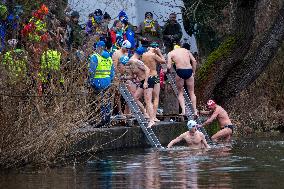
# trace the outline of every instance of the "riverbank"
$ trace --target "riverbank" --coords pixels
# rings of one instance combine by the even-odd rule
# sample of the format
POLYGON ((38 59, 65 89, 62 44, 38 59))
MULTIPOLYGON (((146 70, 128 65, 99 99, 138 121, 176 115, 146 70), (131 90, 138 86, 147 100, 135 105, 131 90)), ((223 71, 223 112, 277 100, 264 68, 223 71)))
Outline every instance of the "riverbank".
MULTIPOLYGON (((70 155, 77 155, 82 154, 88 152, 98 152, 106 150, 112 150, 128 148, 136 148, 149 147, 151 146, 148 142, 146 137, 142 130, 139 126, 127 127, 120 126, 111 128, 93 128, 90 126, 86 126, 86 127, 76 130, 73 134, 82 139, 74 144, 69 150, 70 155)), ((171 140, 187 130, 186 122, 171 122, 161 121, 152 128, 154 132, 163 146, 166 146, 171 140)))

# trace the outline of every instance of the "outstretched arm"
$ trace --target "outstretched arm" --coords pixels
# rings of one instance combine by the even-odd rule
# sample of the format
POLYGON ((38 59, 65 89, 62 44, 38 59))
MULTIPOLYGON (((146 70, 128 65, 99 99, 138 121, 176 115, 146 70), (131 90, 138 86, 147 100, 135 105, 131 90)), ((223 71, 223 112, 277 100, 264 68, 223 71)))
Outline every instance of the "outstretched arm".
POLYGON ((170 70, 172 65, 172 57, 171 53, 169 53, 167 59, 167 69, 170 70))
POLYGON ((203 133, 202 134, 202 141, 200 141, 204 144, 205 148, 211 148, 208 144, 203 133))
POLYGON ((212 113, 212 111, 200 110, 199 113, 204 115, 208 115, 212 113))
POLYGON ((206 120, 208 121, 206 121, 201 125, 204 126, 205 126, 211 123, 211 121, 212 123, 214 119, 216 119, 219 113, 218 110, 215 110, 211 116, 211 117, 206 120))
POLYGON ((175 144, 179 142, 183 139, 184 139, 184 133, 182 134, 170 142, 167 146, 169 148, 173 146, 175 144))

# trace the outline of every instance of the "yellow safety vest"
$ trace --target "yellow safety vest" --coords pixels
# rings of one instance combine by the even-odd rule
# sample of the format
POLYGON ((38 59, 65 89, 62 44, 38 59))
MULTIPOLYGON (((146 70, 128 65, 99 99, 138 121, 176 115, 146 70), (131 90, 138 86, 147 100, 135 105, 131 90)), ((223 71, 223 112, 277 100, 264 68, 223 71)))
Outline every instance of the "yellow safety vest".
POLYGON ((111 57, 107 58, 105 58, 98 54, 95 54, 92 56, 96 56, 98 61, 98 64, 96 69, 94 78, 98 79, 102 79, 105 78, 110 77, 112 66, 113 63, 111 57))
POLYGON ((21 57, 21 53, 25 54, 23 53, 25 52, 21 49, 16 49, 13 51, 9 51, 4 54, 3 64, 6 65, 7 65, 8 69, 12 75, 16 76, 17 77, 26 73, 27 68, 26 67, 27 63, 27 59, 22 55, 21 57))
MULTIPOLYGON (((59 70, 60 72, 60 65, 61 57, 61 53, 55 50, 48 50, 42 54, 41 59, 41 69, 39 73, 38 74, 40 80, 44 83, 45 83, 48 81, 47 78, 50 71, 56 71, 57 74, 59 70)), ((59 78, 60 80, 63 78, 59 78)))
POLYGON ((146 22, 146 19, 144 22, 144 29, 143 33, 146 32, 146 33, 150 33, 150 32, 154 34, 157 32, 155 26, 155 21, 153 20, 150 22, 146 22))
POLYGON ((41 67, 42 69, 59 70, 60 68, 61 53, 57 51, 53 50, 48 50, 42 54, 41 61, 41 67))
POLYGON ((44 33, 47 32, 47 27, 46 22, 38 19, 34 17, 32 17, 29 21, 29 23, 32 23, 32 21, 35 25, 35 30, 32 34, 31 32, 28 37, 29 39, 30 40, 38 42, 41 40, 40 33, 44 33))

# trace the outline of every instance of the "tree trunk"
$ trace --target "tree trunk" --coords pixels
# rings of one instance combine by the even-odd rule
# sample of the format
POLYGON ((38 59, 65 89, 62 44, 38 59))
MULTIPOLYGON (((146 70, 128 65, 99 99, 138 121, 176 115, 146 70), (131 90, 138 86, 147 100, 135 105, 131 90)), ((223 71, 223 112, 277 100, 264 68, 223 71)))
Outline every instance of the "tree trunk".
MULTIPOLYGON (((232 8, 232 17, 231 15, 232 23, 232 36, 231 38, 235 41, 233 45, 229 47, 219 50, 218 54, 222 53, 226 53, 225 51, 230 54, 225 56, 221 54, 219 59, 218 59, 211 64, 209 69, 203 74, 207 76, 201 80, 198 73, 197 75, 196 92, 199 101, 203 102, 210 98, 214 97, 212 94, 218 84, 224 80, 226 80, 226 77, 235 69, 236 65, 239 65, 249 50, 251 43, 252 43, 255 23, 254 24, 255 4, 256 0, 247 2, 246 0, 236 1, 234 2, 232 8)), ((210 58, 206 59, 209 60, 210 58)))
POLYGON ((265 69, 269 64, 277 52, 283 42, 284 36, 284 5, 283 5, 279 12, 278 16, 270 29, 264 36, 257 48, 247 54, 243 61, 232 70, 231 71, 224 80, 221 81, 215 88, 213 94, 217 101, 225 102, 236 95, 252 83, 265 69))
POLYGON ((234 43, 230 45, 222 45, 206 59, 207 60, 197 72, 196 93, 199 102, 203 103, 210 98, 214 99, 219 103, 223 105, 228 104, 227 102, 246 88, 254 81, 256 80, 269 64, 277 52, 283 42, 284 36, 284 3, 279 3, 278 15, 270 18, 272 24, 269 24, 270 29, 268 29, 256 37, 255 33, 256 19, 256 11, 260 11, 262 10, 257 8, 259 1, 255 0, 232 0, 231 31, 231 35, 234 43), (203 67, 207 68, 202 70, 203 67))

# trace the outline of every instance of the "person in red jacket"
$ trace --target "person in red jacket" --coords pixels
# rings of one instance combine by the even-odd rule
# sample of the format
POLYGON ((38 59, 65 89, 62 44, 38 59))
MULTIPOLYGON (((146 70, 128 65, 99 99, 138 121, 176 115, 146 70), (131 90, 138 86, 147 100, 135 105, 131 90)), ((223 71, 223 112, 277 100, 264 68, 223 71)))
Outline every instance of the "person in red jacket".
POLYGON ((127 39, 125 38, 124 34, 123 25, 121 21, 119 20, 115 20, 113 26, 110 30, 110 35, 113 47, 113 50, 119 49, 121 46, 123 41, 127 39))

